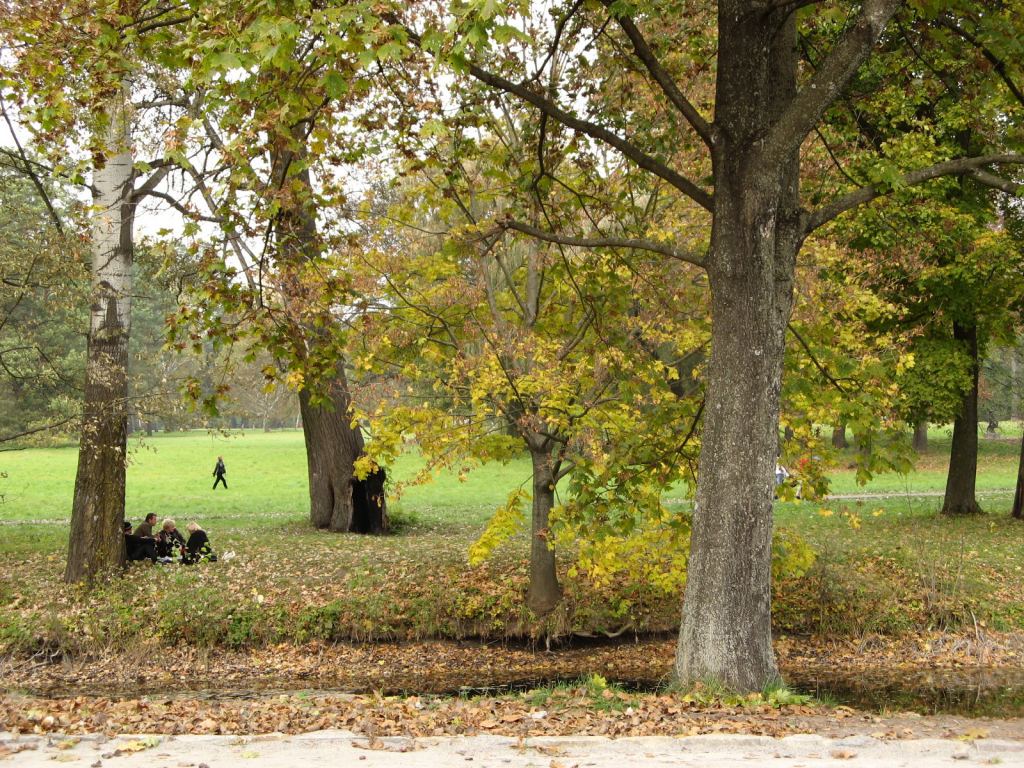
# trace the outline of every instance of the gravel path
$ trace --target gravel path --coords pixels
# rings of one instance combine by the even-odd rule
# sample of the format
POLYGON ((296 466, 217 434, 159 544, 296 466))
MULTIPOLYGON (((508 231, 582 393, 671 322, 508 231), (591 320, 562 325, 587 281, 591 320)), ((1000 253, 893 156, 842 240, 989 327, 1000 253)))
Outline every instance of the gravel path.
POLYGON ((781 738, 717 735, 679 738, 653 737, 610 739, 599 737, 547 737, 522 740, 498 736, 369 739, 340 731, 323 731, 295 736, 272 735, 256 737, 210 736, 85 738, 75 742, 57 737, 20 736, 0 732, 0 759, 4 764, 27 768, 52 768, 56 761, 97 768, 292 768, 296 766, 355 766, 399 768, 432 768, 436 766, 473 766, 477 768, 619 768, 626 766, 713 766, 717 768, 767 765, 780 768, 843 766, 912 766, 916 768, 977 764, 1024 767, 1024 740, 978 740, 970 742, 938 739, 883 741, 865 735, 833 740, 812 734, 781 738))

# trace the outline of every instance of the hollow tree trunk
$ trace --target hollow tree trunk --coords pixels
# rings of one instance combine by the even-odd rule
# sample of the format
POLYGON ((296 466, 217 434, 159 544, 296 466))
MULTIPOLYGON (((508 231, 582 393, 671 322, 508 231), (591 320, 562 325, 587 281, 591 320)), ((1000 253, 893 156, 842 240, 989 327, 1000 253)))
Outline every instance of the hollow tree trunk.
POLYGON ((1021 451, 1018 468, 1018 472, 1014 499, 1011 513, 1012 517, 1020 520, 1024 520, 1024 438, 1022 438, 1021 445, 1021 451))
POLYGON ((351 426, 351 401, 344 372, 340 368, 328 394, 329 404, 315 404, 310 392, 304 389, 299 392, 300 408, 306 449, 309 484, 311 524, 318 528, 341 532, 353 531, 354 515, 352 487, 354 461, 362 454, 363 440, 360 428, 351 426))
POLYGON ((846 437, 846 427, 845 423, 839 423, 834 426, 831 443, 834 449, 840 450, 848 448, 848 443, 846 437))
MULTIPOLYGON (((312 392, 304 388, 299 392, 300 408, 307 458, 310 500, 310 522, 317 528, 340 532, 383 532, 387 525, 382 489, 378 520, 357 520, 353 494, 354 462, 361 455, 364 444, 360 428, 352 423, 352 403, 344 368, 344 359, 337 357, 333 379, 324 383, 327 389, 324 404, 317 403, 312 392)), ((300 160, 305 148, 300 145, 300 151, 282 146, 275 154, 275 178, 285 191, 281 197, 281 210, 276 231, 282 294, 285 302, 302 301, 301 274, 306 263, 315 263, 321 254, 316 225, 316 210, 309 171, 305 167, 297 171, 291 166, 300 160)), ((296 321, 301 328, 302 348, 296 350, 296 361, 307 361, 315 356, 319 345, 325 341, 320 335, 326 332, 310 323, 296 321)), ((293 138, 302 138, 300 127, 295 129, 293 138)))
POLYGON ((124 517, 127 426, 127 369, 131 303, 133 171, 128 106, 122 92, 110 102, 110 123, 106 140, 106 162, 96 168, 94 179, 94 203, 97 208, 92 227, 92 294, 81 437, 72 509, 68 557, 64 580, 70 582, 89 581, 125 563, 125 545, 121 530, 124 517))
POLYGON ((919 420, 915 425, 912 441, 912 446, 915 451, 919 453, 925 453, 928 449, 928 422, 924 420, 919 420))
POLYGON ((528 608, 541 617, 551 612, 561 600, 562 592, 557 576, 555 551, 550 544, 549 533, 549 516, 554 504, 555 478, 551 452, 544 450, 531 450, 533 487, 531 527, 530 576, 527 598, 528 608))
POLYGON ((976 499, 976 483, 978 444, 978 409, 979 353, 976 327, 954 323, 954 338, 965 345, 971 358, 971 385, 964 397, 962 408, 954 423, 950 460, 942 512, 948 515, 980 514, 982 510, 976 499))

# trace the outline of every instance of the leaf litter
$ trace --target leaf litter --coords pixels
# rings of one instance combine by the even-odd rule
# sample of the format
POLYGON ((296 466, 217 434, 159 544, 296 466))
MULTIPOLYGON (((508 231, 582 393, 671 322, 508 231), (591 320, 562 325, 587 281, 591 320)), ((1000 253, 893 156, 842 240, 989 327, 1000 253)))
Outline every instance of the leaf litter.
MULTIPOLYGON (((839 736, 863 734, 881 738, 1019 738, 1024 731, 1024 720, 873 712, 811 702, 772 704, 759 697, 743 700, 688 695, 658 687, 671 670, 676 639, 666 637, 545 652, 528 648, 452 642, 298 646, 287 644, 240 651, 187 647, 142 649, 130 659, 122 652, 43 664, 19 658, 0 661, 0 672, 7 692, 0 697, 0 729, 15 733, 104 734, 294 734, 335 728, 364 736, 366 749, 381 749, 381 738, 489 734, 524 737, 574 734, 628 736, 739 733, 772 736, 805 733, 839 736), (648 692, 606 685, 606 679, 643 682, 648 692), (533 680, 534 688, 511 691, 499 688, 533 680), (536 687, 541 681, 578 680, 574 683, 536 687)), ((901 671, 965 673, 978 666, 979 650, 963 640, 938 635, 921 639, 831 640, 783 637, 776 642, 784 675, 790 679, 830 665, 852 676, 869 676, 894 666, 901 671)), ((985 663, 1019 666, 1024 638, 1015 634, 986 638, 985 663)))

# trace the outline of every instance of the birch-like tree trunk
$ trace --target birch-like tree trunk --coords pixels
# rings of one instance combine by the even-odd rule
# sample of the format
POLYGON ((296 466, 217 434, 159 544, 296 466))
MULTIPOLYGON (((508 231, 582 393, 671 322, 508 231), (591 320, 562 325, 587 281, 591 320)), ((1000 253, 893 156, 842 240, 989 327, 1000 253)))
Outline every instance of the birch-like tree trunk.
POLYGON ((1024 520, 1024 438, 1022 438, 1021 449, 1013 504, 1011 510, 1011 516, 1016 519, 1020 520, 1024 520))
POLYGON ((103 143, 103 157, 97 159, 93 182, 95 211, 92 228, 92 287, 83 416, 65 580, 69 582, 89 581, 125 563, 125 548, 121 527, 124 517, 128 387, 127 368, 130 327, 134 213, 130 107, 124 90, 107 102, 108 123, 103 143))

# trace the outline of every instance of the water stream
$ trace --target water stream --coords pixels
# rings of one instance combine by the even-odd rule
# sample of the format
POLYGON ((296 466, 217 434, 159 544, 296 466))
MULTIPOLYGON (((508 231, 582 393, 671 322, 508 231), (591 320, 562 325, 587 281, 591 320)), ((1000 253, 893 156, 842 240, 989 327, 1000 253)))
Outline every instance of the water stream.
MULTIPOLYGON (((812 695, 831 704, 840 704, 875 712, 912 711, 927 715, 950 714, 975 717, 1024 718, 1024 667, 903 672, 880 668, 852 675, 801 674, 793 669, 786 674, 790 689, 812 695)), ((564 679, 503 679, 500 674, 481 675, 477 669, 463 676, 428 677, 409 672, 379 677, 372 688, 352 684, 352 680, 315 679, 268 677, 225 685, 209 679, 196 679, 186 686, 177 685, 172 690, 158 684, 129 686, 121 685, 55 686, 33 689, 21 688, 21 692, 47 697, 90 695, 129 699, 145 696, 166 699, 193 698, 212 700, 260 699, 273 696, 310 694, 343 696, 374 691, 387 695, 497 695, 572 682, 564 679)), ((661 691, 665 684, 660 680, 618 680, 609 677, 609 681, 637 693, 661 691)))

